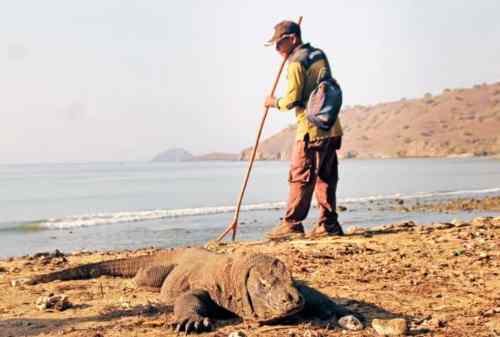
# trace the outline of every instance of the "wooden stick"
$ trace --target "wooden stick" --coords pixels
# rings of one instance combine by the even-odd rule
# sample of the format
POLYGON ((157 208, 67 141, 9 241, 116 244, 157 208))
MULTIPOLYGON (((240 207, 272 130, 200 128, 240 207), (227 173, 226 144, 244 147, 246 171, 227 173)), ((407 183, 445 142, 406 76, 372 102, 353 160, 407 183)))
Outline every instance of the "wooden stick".
MULTIPOLYGON (((243 198, 254 162, 263 127, 270 107, 265 107, 263 115, 259 126, 255 143, 249 162, 249 163, 245 177, 239 196, 233 220, 230 224, 225 230, 216 240, 216 242, 220 242, 231 230, 233 231, 232 236, 232 240, 235 240, 238 223, 239 215, 240 210, 243 198)), ((283 59, 281 64, 277 75, 274 81, 271 92, 270 96, 274 96, 277 85, 283 69, 285 64, 288 59, 288 56, 283 59)), ((299 26, 302 21, 302 16, 300 16, 298 22, 299 26)))

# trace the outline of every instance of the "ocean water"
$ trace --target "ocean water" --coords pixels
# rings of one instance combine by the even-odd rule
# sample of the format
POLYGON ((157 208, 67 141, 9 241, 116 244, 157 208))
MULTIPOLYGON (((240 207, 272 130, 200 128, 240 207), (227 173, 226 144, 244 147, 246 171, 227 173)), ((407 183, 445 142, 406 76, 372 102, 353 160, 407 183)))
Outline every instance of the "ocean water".
MULTIPOLYGON (((149 246, 168 247, 183 245, 199 245, 218 236, 232 220, 235 202, 247 167, 246 162, 207 162, 151 163, 126 162, 118 163, 0 165, 0 257, 28 254, 57 249, 65 251, 107 249, 130 249, 149 246)), ((448 214, 416 213, 402 213, 380 210, 376 205, 381 207, 397 198, 412 200, 445 199, 468 196, 500 195, 500 161, 486 158, 462 158, 458 159, 397 159, 375 160, 341 160, 340 165, 340 178, 338 192, 339 203, 349 210, 340 214, 340 221, 346 228, 352 225, 365 226, 411 219, 424 222, 450 220, 456 217, 465 219, 480 215, 498 215, 493 212, 448 214)), ((240 217, 238 239, 245 240, 262 238, 265 231, 278 224, 283 213, 288 189, 287 180, 288 162, 257 162, 252 172, 240 217)), ((305 225, 309 226, 313 223, 317 210, 313 208, 305 225)))

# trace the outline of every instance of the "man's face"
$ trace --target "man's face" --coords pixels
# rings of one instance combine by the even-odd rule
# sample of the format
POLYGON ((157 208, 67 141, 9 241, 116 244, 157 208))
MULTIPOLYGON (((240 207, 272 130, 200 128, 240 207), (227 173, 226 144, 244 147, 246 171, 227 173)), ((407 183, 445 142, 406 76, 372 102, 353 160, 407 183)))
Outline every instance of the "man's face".
POLYGON ((279 39, 276 43, 276 49, 281 56, 286 57, 289 55, 295 46, 297 42, 297 39, 295 35, 289 35, 279 39))

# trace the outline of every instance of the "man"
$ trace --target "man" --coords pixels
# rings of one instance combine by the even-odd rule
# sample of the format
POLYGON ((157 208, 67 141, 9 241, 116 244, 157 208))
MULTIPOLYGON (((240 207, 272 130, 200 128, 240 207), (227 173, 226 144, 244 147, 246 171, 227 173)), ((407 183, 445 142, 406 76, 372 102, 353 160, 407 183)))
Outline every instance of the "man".
POLYGON ((289 194, 286 212, 282 222, 266 236, 271 239, 277 239, 304 235, 304 228, 302 222, 306 217, 310 208, 313 192, 317 199, 319 210, 319 218, 316 224, 307 236, 311 238, 332 235, 343 235, 343 231, 339 224, 336 209, 336 192, 338 177, 338 164, 336 150, 340 149, 342 133, 342 129, 338 118, 332 129, 324 130, 317 127, 306 118, 304 107, 310 95, 321 79, 332 78, 328 60, 322 51, 302 42, 300 26, 292 21, 282 21, 274 27, 274 34, 267 45, 274 45, 279 54, 283 57, 288 57, 288 68, 287 72, 288 84, 286 93, 282 98, 266 97, 265 106, 277 108, 282 111, 290 110, 294 108, 297 122, 296 140, 293 150, 289 175, 289 194))

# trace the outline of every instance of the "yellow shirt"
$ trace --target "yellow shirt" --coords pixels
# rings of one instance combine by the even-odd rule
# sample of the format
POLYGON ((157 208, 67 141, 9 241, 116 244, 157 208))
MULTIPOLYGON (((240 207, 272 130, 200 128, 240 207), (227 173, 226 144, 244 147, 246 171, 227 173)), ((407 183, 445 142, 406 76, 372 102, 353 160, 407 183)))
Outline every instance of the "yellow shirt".
POLYGON ((312 141, 323 138, 341 136, 343 135, 340 119, 338 117, 335 124, 330 130, 326 131, 318 128, 313 124, 307 120, 304 107, 311 93, 316 87, 318 78, 326 72, 330 73, 330 68, 328 62, 325 58, 321 58, 315 61, 310 55, 318 49, 312 49, 309 44, 304 44, 297 47, 289 57, 287 74, 288 80, 287 90, 284 96, 277 100, 277 108, 282 111, 287 111, 295 108, 295 112, 297 124, 296 140, 303 140, 305 135, 309 134, 310 141, 312 141), (315 62, 307 63, 308 59, 312 59, 315 62))

